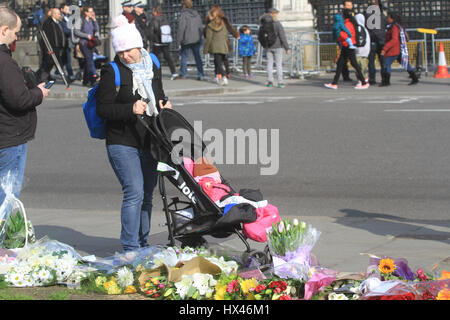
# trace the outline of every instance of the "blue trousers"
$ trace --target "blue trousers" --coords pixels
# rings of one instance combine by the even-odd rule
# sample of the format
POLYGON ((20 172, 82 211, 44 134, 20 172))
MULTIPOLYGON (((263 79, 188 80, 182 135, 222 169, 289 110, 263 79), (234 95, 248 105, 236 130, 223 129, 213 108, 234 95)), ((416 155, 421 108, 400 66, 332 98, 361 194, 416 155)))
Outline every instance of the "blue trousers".
MULTIPOLYGON (((389 74, 391 74, 391 67, 394 61, 400 58, 400 56, 398 55, 396 56, 392 56, 384 57, 383 60, 383 72, 389 74)), ((407 71, 410 72, 414 72, 415 70, 410 64, 408 61, 407 71)))
MULTIPOLYGON (((26 163, 27 153, 27 143, 16 146, 8 147, 4 148, 0 148, 0 183, 7 175, 9 171, 13 178, 13 182, 12 191, 15 197, 19 199, 22 186, 23 180, 26 163)), ((5 194, 4 190, 0 186, 0 206, 5 198, 5 194)))
POLYGON ((197 70, 199 78, 204 76, 203 65, 200 53, 200 49, 201 43, 200 40, 198 43, 186 45, 182 45, 180 51, 180 74, 181 78, 186 76, 187 68, 187 58, 190 50, 191 51, 192 51, 196 62, 197 70))
POLYGON ((130 251, 147 246, 148 237, 150 232, 150 225, 152 206, 153 192, 157 182, 157 163, 151 155, 149 151, 143 151, 133 147, 118 145, 106 145, 107 152, 110 163, 122 187, 123 195, 123 200, 121 210, 121 232, 120 239, 124 251, 130 251))

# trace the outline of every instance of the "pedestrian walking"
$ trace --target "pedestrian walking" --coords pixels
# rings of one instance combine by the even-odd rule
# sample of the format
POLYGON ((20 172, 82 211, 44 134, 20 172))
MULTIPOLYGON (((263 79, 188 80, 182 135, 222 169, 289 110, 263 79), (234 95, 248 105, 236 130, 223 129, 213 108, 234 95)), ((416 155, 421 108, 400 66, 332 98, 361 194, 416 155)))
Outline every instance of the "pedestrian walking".
POLYGON ((243 69, 244 77, 249 78, 255 78, 251 71, 251 62, 252 56, 256 55, 257 53, 251 33, 250 26, 242 26, 240 29, 240 36, 238 46, 238 52, 240 57, 242 57, 243 65, 243 69))
MULTIPOLYGON (((22 187, 22 183, 27 159, 27 146, 29 141, 33 139, 36 131, 37 117, 36 107, 39 106, 48 95, 50 91, 44 88, 45 83, 41 83, 35 87, 31 89, 27 87, 21 70, 16 61, 13 60, 8 46, 17 40, 17 35, 22 25, 20 18, 15 12, 3 6, 0 10, 0 178, 5 177, 9 171, 14 179, 13 193, 16 198, 19 198, 22 187)), ((0 189, 0 204, 4 202, 5 196, 4 191, 0 189)))
POLYGON ((147 50, 143 48, 142 38, 134 24, 129 24, 124 16, 120 15, 114 19, 115 28, 111 32, 112 45, 116 54, 114 60, 120 74, 121 83, 120 88, 116 88, 114 67, 109 64, 102 68, 97 95, 97 114, 106 121, 106 148, 109 161, 122 187, 123 199, 121 210, 121 230, 120 239, 124 251, 130 251, 147 246, 151 220, 153 191, 157 182, 157 163, 150 153, 150 149, 153 142, 150 134, 136 116, 143 116, 145 121, 155 109, 168 108, 172 107, 170 101, 163 105, 164 95, 161 71, 152 60, 147 50), (148 104, 142 99, 149 99, 148 104))
POLYGON ((407 70, 412 80, 408 85, 414 85, 419 82, 418 77, 409 61, 409 55, 407 45, 408 40, 409 42, 409 37, 405 29, 401 24, 401 19, 399 15, 391 12, 392 13, 388 13, 387 20, 388 23, 386 35, 385 44, 381 53, 383 57, 382 84, 381 82, 380 86, 390 86, 391 66, 394 61, 399 60, 400 63, 403 69, 407 70))
POLYGON ((140 33, 143 40, 144 46, 147 50, 149 41, 148 36, 147 17, 144 11, 146 5, 144 4, 140 1, 138 1, 138 2, 134 4, 134 9, 132 13, 134 18, 134 22, 136 25, 136 27, 140 33))
MULTIPOLYGON (((234 28, 228 18, 224 15, 222 19, 228 31, 234 38, 239 39, 240 35, 238 31, 234 28)), ((229 53, 224 56, 223 62, 225 70, 226 78, 229 79, 231 78, 231 71, 229 59, 229 53)), ((206 17, 205 22, 205 27, 203 31, 203 35, 206 39, 206 33, 208 25, 211 21, 209 13, 206 17)), ((211 5, 210 10, 215 7, 220 7, 216 5, 211 5)), ((231 49, 231 45, 229 41, 228 45, 231 49)))
POLYGON ((67 40, 61 25, 62 17, 60 10, 57 8, 52 8, 50 11, 50 15, 44 21, 42 25, 42 31, 44 32, 53 51, 50 51, 46 46, 42 46, 42 63, 40 68, 37 72, 37 76, 41 82, 52 80, 51 71, 55 65, 52 55, 54 53, 60 65, 63 66, 66 61, 66 50, 67 40))
POLYGON ((215 77, 216 84, 227 85, 228 81, 225 65, 226 57, 230 51, 230 44, 228 34, 228 30, 226 26, 224 18, 225 16, 223 12, 219 6, 212 6, 209 12, 209 22, 206 27, 205 33, 206 35, 206 39, 204 48, 204 52, 214 55, 215 77))
POLYGON ((369 80, 368 76, 368 57, 370 53, 371 47, 371 43, 370 36, 369 32, 365 26, 365 18, 363 14, 358 14, 354 17, 359 26, 361 31, 364 32, 365 36, 360 38, 365 38, 365 42, 364 46, 357 47, 355 53, 357 62, 360 68, 366 82, 370 81, 369 80))
POLYGON ((268 13, 264 14, 260 19, 261 24, 258 38, 262 46, 265 50, 267 58, 267 68, 268 78, 267 87, 273 87, 274 80, 273 73, 273 66, 275 61, 277 77, 277 84, 279 89, 285 87, 283 80, 283 50, 286 54, 290 54, 289 44, 288 44, 284 29, 280 22, 278 20, 279 11, 275 8, 271 8, 268 13))
POLYGON ((93 55, 96 41, 99 39, 99 27, 96 21, 93 7, 88 6, 82 9, 82 18, 79 22, 75 21, 74 34, 77 39, 81 53, 84 57, 83 70, 83 79, 82 84, 86 86, 93 87, 98 79, 96 72, 93 55))
MULTIPOLYGON (((352 66, 355 70, 357 77, 360 82, 353 88, 358 89, 366 89, 369 87, 369 83, 367 83, 356 60, 355 49, 350 49, 348 43, 345 41, 348 37, 347 33, 341 30, 340 36, 338 40, 342 49, 337 63, 337 67, 336 71, 335 76, 332 83, 326 83, 325 87, 332 89, 338 89, 338 81, 342 72, 343 67, 345 63, 349 60, 352 66)), ((352 36, 351 38, 354 45, 356 45, 356 33, 355 28, 358 24, 352 14, 352 10, 344 9, 343 11, 344 21, 346 28, 350 31, 352 36)))
POLYGON ((182 6, 183 8, 180 14, 177 35, 177 42, 180 47, 180 68, 179 79, 182 79, 186 77, 187 69, 187 61, 188 53, 192 51, 196 63, 198 76, 196 80, 203 80, 204 78, 203 64, 200 53, 203 26, 201 18, 198 12, 193 7, 192 0, 182 0, 182 6))
POLYGON ((74 46, 74 45, 71 39, 72 31, 70 27, 69 29, 69 18, 70 10, 68 4, 65 4, 61 5, 60 9, 62 16, 61 25, 66 40, 65 55, 66 62, 64 66, 66 68, 69 79, 67 79, 71 82, 74 81, 74 74, 73 69, 71 63, 72 59, 71 58, 71 52, 74 46))
MULTIPOLYGON (((350 73, 348 67, 348 60, 345 60, 343 64, 342 73, 342 77, 344 82, 353 82, 353 80, 350 76, 350 73)), ((347 12, 351 12, 351 13, 354 17, 353 2, 354 1, 348 0, 344 0, 343 2, 343 6, 342 10, 346 10, 347 12)))
POLYGON ((373 24, 369 18, 373 13, 371 12, 370 14, 366 12, 366 26, 369 32, 371 42, 371 46, 369 55, 368 59, 369 81, 370 85, 376 84, 376 68, 375 64, 377 56, 380 64, 380 75, 382 76, 383 57, 381 54, 381 52, 385 43, 387 22, 382 5, 381 0, 371 0, 370 5, 379 7, 379 11, 380 13, 376 20, 380 24, 373 24))
POLYGON ((122 14, 123 15, 126 17, 129 23, 134 23, 134 19, 135 19, 134 15, 132 14, 134 5, 132 4, 132 0, 127 0, 121 3, 123 11, 122 14))
POLYGON ((163 10, 161 6, 157 6, 152 10, 153 14, 153 17, 150 22, 149 28, 149 32, 151 45, 151 51, 159 58, 162 54, 167 63, 168 63, 171 74, 171 80, 175 80, 178 76, 174 63, 169 50, 170 45, 173 41, 171 29, 170 25, 166 18, 163 14, 163 10))

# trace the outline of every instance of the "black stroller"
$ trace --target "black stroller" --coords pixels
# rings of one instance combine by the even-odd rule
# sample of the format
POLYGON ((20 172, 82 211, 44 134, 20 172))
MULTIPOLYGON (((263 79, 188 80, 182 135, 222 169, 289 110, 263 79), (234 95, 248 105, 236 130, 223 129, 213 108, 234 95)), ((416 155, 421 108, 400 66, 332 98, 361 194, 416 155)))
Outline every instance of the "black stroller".
MULTIPOLYGON (((271 258, 267 245, 263 251, 252 250, 246 238, 242 232, 242 223, 238 222, 232 225, 228 224, 224 225, 220 223, 223 212, 208 196, 183 165, 181 160, 183 156, 182 149, 191 151, 189 156, 194 155, 199 151, 204 152, 206 147, 201 138, 187 120, 179 113, 171 109, 162 109, 158 116, 152 117, 137 116, 151 134, 154 142, 152 146, 152 153, 157 161, 164 164, 165 170, 159 170, 158 181, 159 189, 163 202, 169 236, 169 245, 174 246, 176 240, 180 241, 182 246, 195 246, 207 244, 203 236, 207 235, 217 238, 225 238, 235 234, 240 238, 245 245, 247 254, 263 264, 270 263, 271 258), (183 194, 185 201, 176 196, 168 200, 165 183, 166 178, 183 194), (176 141, 172 140, 173 132, 178 129, 188 130, 191 141, 183 141, 182 138, 176 141), (186 216, 186 210, 190 210, 194 214, 186 216), (174 150, 182 150, 180 152, 174 152, 174 150)), ((236 193, 222 176, 221 178, 230 188, 232 193, 236 193)))

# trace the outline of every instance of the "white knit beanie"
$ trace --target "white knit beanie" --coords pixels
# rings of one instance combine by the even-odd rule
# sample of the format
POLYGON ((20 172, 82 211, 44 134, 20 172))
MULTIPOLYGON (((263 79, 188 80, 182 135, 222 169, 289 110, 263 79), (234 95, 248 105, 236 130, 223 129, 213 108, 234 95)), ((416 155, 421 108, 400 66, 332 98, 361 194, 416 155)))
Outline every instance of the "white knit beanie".
POLYGON ((143 48, 143 41, 141 36, 135 25, 136 24, 129 24, 127 18, 123 15, 119 15, 113 19, 113 23, 115 27, 111 32, 112 45, 116 53, 120 52, 134 48, 143 48))

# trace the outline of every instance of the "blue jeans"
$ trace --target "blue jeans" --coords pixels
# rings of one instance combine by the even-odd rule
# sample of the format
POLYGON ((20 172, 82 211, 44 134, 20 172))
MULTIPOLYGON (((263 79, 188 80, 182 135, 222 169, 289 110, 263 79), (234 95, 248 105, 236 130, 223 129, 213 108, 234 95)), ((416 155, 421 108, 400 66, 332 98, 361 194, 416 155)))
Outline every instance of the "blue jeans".
POLYGON ((95 71, 95 67, 93 57, 93 49, 90 48, 86 45, 80 44, 80 49, 85 58, 83 74, 83 83, 85 84, 92 83, 94 80, 93 75, 94 77, 95 71))
POLYGON ((124 251, 130 251, 147 246, 148 237, 150 232, 150 225, 152 206, 153 191, 157 182, 157 161, 150 155, 150 151, 143 151, 133 147, 118 145, 106 145, 107 152, 110 163, 122 187, 123 195, 123 200, 121 210, 121 232, 120 239, 124 251))
MULTIPOLYGON (((399 59, 401 57, 398 55, 396 56, 392 56, 384 57, 383 60, 383 72, 389 74, 391 74, 391 66, 395 60, 399 59)), ((410 64, 408 61, 407 71, 409 72, 413 72, 414 70, 414 69, 410 64)))
MULTIPOLYGON (((12 191, 15 197, 19 199, 22 185, 26 163, 27 153, 27 143, 16 146, 8 147, 4 148, 0 148, 0 180, 7 176, 10 171, 13 176, 13 182, 14 182, 12 191)), ((4 201, 6 194, 0 186, 0 205, 4 201)))
POLYGON ((195 59, 198 73, 198 76, 202 78, 204 77, 203 66, 202 60, 200 54, 200 49, 201 43, 199 40, 199 42, 192 44, 186 45, 182 45, 180 51, 180 74, 181 78, 186 76, 187 68, 187 59, 189 51, 190 49, 193 53, 195 59))

